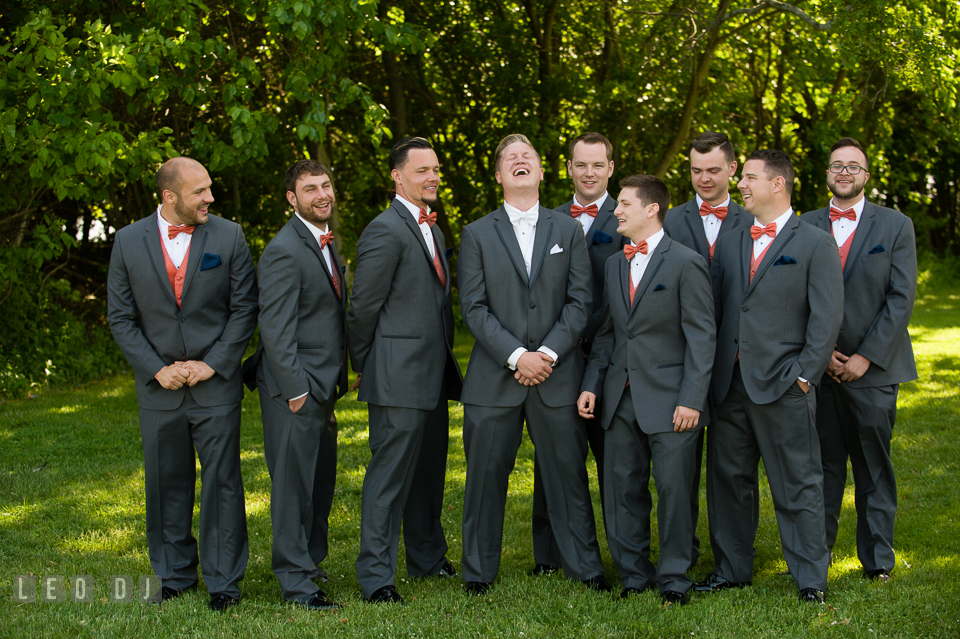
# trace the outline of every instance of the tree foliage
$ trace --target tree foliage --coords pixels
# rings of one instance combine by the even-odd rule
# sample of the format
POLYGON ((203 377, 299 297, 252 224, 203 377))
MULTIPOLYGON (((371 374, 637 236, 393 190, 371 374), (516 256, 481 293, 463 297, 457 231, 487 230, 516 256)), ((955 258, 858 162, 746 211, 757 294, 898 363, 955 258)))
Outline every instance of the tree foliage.
POLYGON ((95 322, 102 315, 104 271, 113 232, 157 207, 153 177, 162 160, 184 153, 206 164, 215 180, 216 212, 243 224, 255 256, 287 219, 281 179, 286 166, 302 157, 318 158, 333 169, 340 210, 333 227, 346 262, 353 259, 356 238, 388 198, 387 149, 399 135, 425 135, 435 143, 444 171, 439 224, 454 247, 463 225, 499 205, 492 163, 496 142, 508 132, 524 132, 536 143, 546 165, 542 204, 554 207, 571 198, 565 165, 567 141, 588 129, 603 132, 615 143, 616 180, 632 173, 652 172, 665 178, 676 203, 691 197, 685 154, 687 143, 703 130, 726 131, 736 143, 741 160, 753 148, 776 147, 789 152, 799 172, 794 204, 800 211, 822 206, 826 198, 824 169, 830 144, 845 134, 865 142, 871 157, 871 197, 913 216, 921 242, 940 254, 960 254, 960 178, 957 53, 960 46, 960 9, 955 1, 814 0, 790 3, 773 0, 468 0, 428 4, 409 0, 47 0, 27 0, 0 12, 0 177, 0 297, 9 306, 26 272, 36 272, 38 291, 61 279, 82 296, 81 314, 95 322))

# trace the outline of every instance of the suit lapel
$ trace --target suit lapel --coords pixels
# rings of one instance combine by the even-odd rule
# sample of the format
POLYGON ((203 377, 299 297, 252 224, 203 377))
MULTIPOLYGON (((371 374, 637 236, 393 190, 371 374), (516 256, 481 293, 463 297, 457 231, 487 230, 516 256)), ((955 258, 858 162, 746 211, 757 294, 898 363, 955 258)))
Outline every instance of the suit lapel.
POLYGON ((847 258, 843 274, 844 283, 848 279, 861 253, 873 231, 875 224, 875 217, 876 211, 874 205, 868 201, 864 201, 864 206, 847 258))
POLYGON ((639 305, 644 294, 655 277, 664 260, 664 253, 669 249, 670 239, 664 235, 647 265, 640 282, 635 292, 634 302, 630 311, 631 316, 639 305))
POLYGON ((593 243, 595 232, 603 227, 611 218, 616 207, 612 197, 608 194, 603 206, 599 211, 597 216, 592 223, 589 232, 585 235, 585 239, 588 249, 593 243))
POLYGON ((409 210, 401 203, 394 200, 393 209, 401 216, 409 230, 413 233, 421 247, 425 257, 428 262, 431 269, 435 270, 433 264, 433 260, 430 255, 426 242, 417 222, 409 210))
POLYGON ((200 267, 205 245, 209 232, 206 225, 198 225, 195 230, 190 241, 188 266, 183 285, 181 301, 186 298, 189 287, 200 267))
POLYGON ((618 270, 620 281, 619 289, 622 295, 622 299, 625 318, 629 319, 630 315, 632 311, 629 292, 630 282, 630 262, 624 258, 619 261, 619 266, 618 270))
POLYGON ((832 225, 829 216, 829 207, 816 211, 815 226, 827 233, 832 235, 832 225))
MULTIPOLYGON (((435 224, 431 229, 435 244, 435 249, 439 257, 439 261, 443 269, 444 269, 446 285, 444 292, 445 295, 451 289, 451 280, 449 268, 445 255, 445 242, 442 234, 435 224)), ((438 284, 439 282, 439 275, 438 277, 438 284)))
MULTIPOLYGON (((748 295, 772 264, 778 257, 794 235, 796 227, 800 222, 798 217, 794 215, 785 223, 784 227, 773 241, 757 270, 752 282, 747 290, 748 295)), ((749 261, 748 263, 748 278, 749 280, 749 261)))
POLYGON ((163 253, 162 241, 160 237, 158 213, 154 213, 147 225, 144 237, 144 241, 148 255, 157 275, 161 287, 165 292, 168 299, 172 304, 176 305, 176 301, 167 273, 163 253))
POLYGON ((529 286, 532 288, 535 283, 551 237, 553 225, 552 212, 548 209, 541 206, 539 212, 539 217, 535 233, 534 244, 531 261, 531 274, 529 286))
MULTIPOLYGON (((319 261, 321 268, 326 275, 331 287, 333 287, 332 279, 333 275, 328 267, 319 244, 314 236, 301 220, 294 214, 288 223, 291 224, 298 234, 306 247, 316 256, 319 261)), ((335 263, 335 250, 331 250, 331 264, 335 263)))
POLYGON ((726 218, 722 221, 718 237, 737 228, 743 218, 741 214, 743 210, 740 206, 733 201, 731 196, 728 206, 728 213, 726 218))
POLYGON ((516 236, 514 228, 505 210, 502 206, 493 213, 496 220, 495 227, 503 242, 510 258, 525 284, 529 286, 530 280, 527 274, 524 260, 516 236))
POLYGON ((695 198, 687 203, 684 218, 692 236, 696 242, 697 250, 709 263, 709 245, 704 231, 703 222, 696 204, 697 200, 695 198))

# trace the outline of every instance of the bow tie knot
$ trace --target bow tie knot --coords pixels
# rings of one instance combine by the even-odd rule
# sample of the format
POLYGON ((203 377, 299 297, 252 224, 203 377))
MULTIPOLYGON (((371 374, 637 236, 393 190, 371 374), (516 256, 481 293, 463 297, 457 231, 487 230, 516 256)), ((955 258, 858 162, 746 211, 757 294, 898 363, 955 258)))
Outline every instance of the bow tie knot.
POLYGON ((535 227, 539 217, 539 213, 536 209, 531 211, 521 211, 517 213, 508 212, 509 219, 514 226, 522 222, 525 222, 535 227))
POLYGON ((844 218, 852 221, 856 221, 856 215, 855 210, 851 208, 844 210, 831 206, 830 209, 829 216, 832 223, 844 218))
POLYGON ((419 212, 418 224, 422 224, 426 221, 431 228, 432 228, 436 222, 437 218, 437 214, 435 212, 427 213, 426 210, 421 208, 419 212))
POLYGON ((765 235, 775 239, 776 236, 777 226, 775 221, 765 226, 760 226, 754 225, 750 227, 750 232, 751 238, 755 241, 765 235))
POLYGON ((699 213, 701 217, 706 217, 712 213, 715 217, 721 221, 723 221, 727 215, 728 210, 728 206, 714 207, 705 201, 701 204, 699 213))
POLYGON ((189 235, 193 234, 195 229, 195 225, 186 225, 174 226, 170 225, 172 226, 168 226, 168 239, 172 240, 177 237, 181 233, 185 233, 189 235))
POLYGON ((595 203, 582 207, 574 203, 571 206, 571 214, 573 218, 578 218, 585 213, 591 217, 595 218, 598 214, 598 205, 595 203))
POLYGON ((333 242, 334 238, 332 231, 318 237, 321 250, 326 247, 333 242))
POLYGON ((628 261, 632 259, 638 252, 644 255, 648 254, 648 245, 646 240, 642 240, 639 244, 634 245, 630 244, 624 246, 623 250, 625 256, 628 261))

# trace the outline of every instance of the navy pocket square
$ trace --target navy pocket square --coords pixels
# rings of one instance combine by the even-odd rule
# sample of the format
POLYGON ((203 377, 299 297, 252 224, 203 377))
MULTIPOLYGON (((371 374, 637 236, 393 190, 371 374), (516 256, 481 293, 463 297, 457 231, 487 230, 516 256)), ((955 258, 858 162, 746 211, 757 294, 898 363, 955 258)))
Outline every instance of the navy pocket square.
POLYGON ((872 255, 880 253, 885 252, 885 248, 881 245, 879 244, 870 250, 868 254, 872 255))
POLYGON ((666 290, 666 286, 665 288, 662 284, 658 284, 653 290, 655 292, 663 290, 666 290))
POLYGON ((341 273, 344 274, 345 274, 346 268, 345 266, 341 266, 341 273))
POLYGON ((611 236, 601 231, 596 231, 593 238, 593 244, 605 244, 610 243, 614 240, 611 236))
POLYGON ((773 265, 775 266, 796 264, 797 263, 795 259, 789 256, 781 256, 773 265))
POLYGON ((445 258, 448 260, 453 257, 454 253, 454 248, 450 248, 446 250, 445 254, 445 258))
POLYGON ((205 253, 202 257, 200 271, 203 271, 215 268, 222 264, 222 260, 218 254, 205 253))

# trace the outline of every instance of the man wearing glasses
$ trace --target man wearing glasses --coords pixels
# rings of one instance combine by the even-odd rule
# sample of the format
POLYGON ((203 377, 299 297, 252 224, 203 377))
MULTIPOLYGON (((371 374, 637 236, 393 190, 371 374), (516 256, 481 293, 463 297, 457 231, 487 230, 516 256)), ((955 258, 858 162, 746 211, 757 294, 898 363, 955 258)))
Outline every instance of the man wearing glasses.
POLYGON ((823 468, 827 543, 831 550, 836 540, 846 478, 846 459, 849 455, 854 475, 858 556, 868 579, 887 581, 895 563, 893 536, 897 501, 895 477, 890 452, 899 384, 918 379, 908 328, 916 294, 917 264, 914 228, 911 219, 899 212, 866 201, 863 190, 870 176, 868 156, 857 141, 846 136, 832 146, 826 180, 833 197, 829 206, 803 215, 800 219, 833 234, 839 248, 844 284, 844 315, 840 335, 820 391, 817 422, 823 468))

